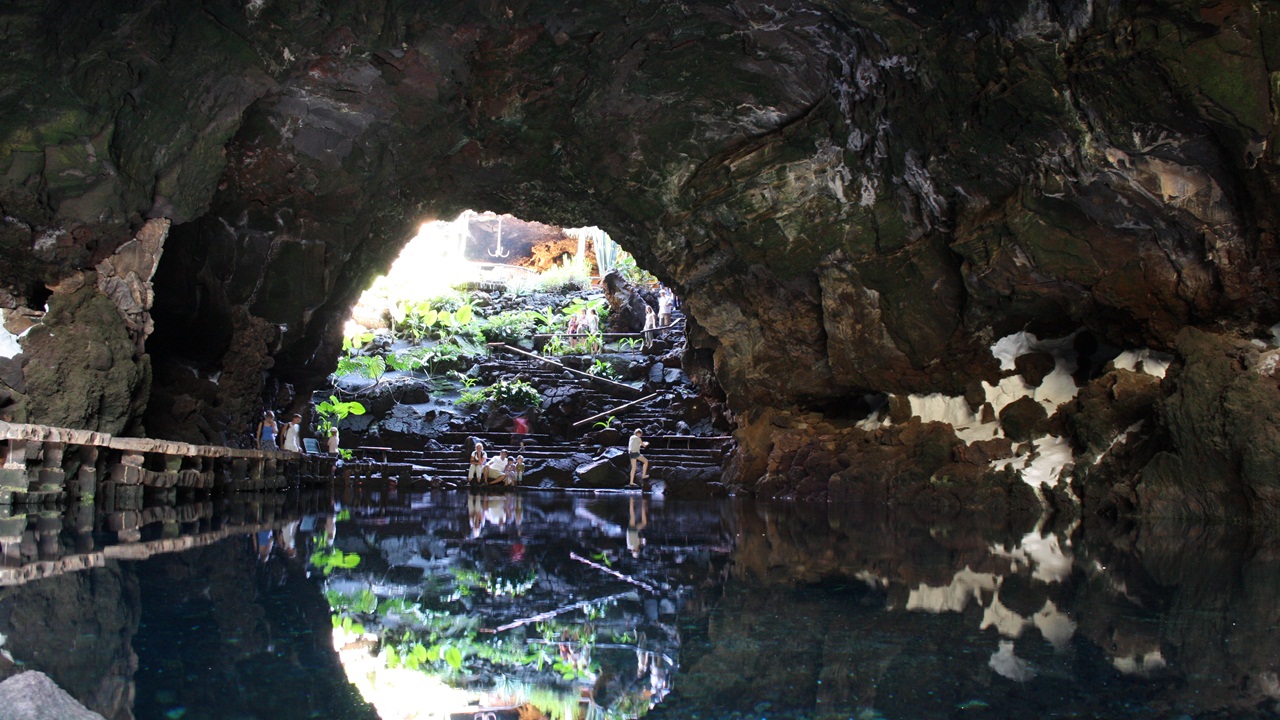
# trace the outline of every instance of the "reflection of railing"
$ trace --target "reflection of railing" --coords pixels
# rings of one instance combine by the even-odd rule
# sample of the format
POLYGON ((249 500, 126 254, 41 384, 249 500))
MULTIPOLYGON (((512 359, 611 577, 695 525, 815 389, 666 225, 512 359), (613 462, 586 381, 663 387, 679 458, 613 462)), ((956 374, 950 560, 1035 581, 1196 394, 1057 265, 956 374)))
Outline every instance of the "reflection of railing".
POLYGON ((300 484, 332 481, 336 456, 197 445, 181 442, 145 438, 117 437, 105 433, 40 425, 0 422, 0 505, 68 499, 81 502, 105 501, 110 507, 141 507, 143 488, 149 488, 153 496, 172 496, 178 488, 197 490, 273 490, 300 484))
POLYGON ((165 507, 95 513, 93 507, 74 503, 59 515, 44 510, 27 513, 8 507, 0 519, 0 586, 9 586, 106 565, 107 560, 142 560, 156 555, 183 551, 212 544, 225 539, 280 528, 307 515, 326 515, 333 512, 332 492, 317 489, 290 496, 287 501, 280 495, 238 495, 219 504, 208 501, 165 507))

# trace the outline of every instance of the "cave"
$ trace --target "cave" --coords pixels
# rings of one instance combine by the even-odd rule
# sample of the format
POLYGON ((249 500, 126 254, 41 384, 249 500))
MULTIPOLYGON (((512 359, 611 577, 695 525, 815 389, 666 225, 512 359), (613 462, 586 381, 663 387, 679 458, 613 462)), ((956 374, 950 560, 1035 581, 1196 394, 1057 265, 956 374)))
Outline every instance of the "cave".
MULTIPOLYGON (((453 220, 469 209, 558 228, 600 227, 684 302, 682 367, 732 436, 733 453, 714 482, 727 494, 794 501, 793 537, 766 511, 744 511, 725 527, 787 542, 731 548, 736 564, 699 588, 747 575, 766 596, 820 607, 839 638, 882 630, 863 604, 962 611, 971 596, 993 617, 1016 605, 1018 620, 988 664, 996 675, 1030 681, 1013 648, 1025 626, 1063 622, 1055 604, 1070 592, 1104 615, 1136 596, 1158 610, 1182 577, 1143 565, 1187 537, 1180 528, 1144 535, 1131 526, 1151 518, 1225 521, 1254 564, 1277 555, 1266 525, 1280 506, 1280 202, 1280 9, 1230 0, 1132 0, 653 2, 202 0, 17 0, 0 7, 0 320, 0 421, 221 446, 244 446, 263 408, 303 409, 336 368, 351 307, 427 220, 453 220), (902 574, 828 554, 808 565, 806 535, 841 538, 836 506, 887 508, 886 532, 844 546, 930 537, 902 574), (1006 581, 993 568, 1045 567, 1082 526, 1107 539, 1072 571, 1006 581), (999 530, 923 533, 900 525, 914 517, 985 518, 999 530)), ((1123 622, 1080 626, 1105 668, 1178 685, 1164 667, 1200 655, 1189 638, 1181 659, 1123 622)), ((695 687, 740 704, 753 698, 713 670, 742 661, 708 609, 693 632, 695 687)), ((1270 718, 1280 697, 1274 664, 1231 655, 1251 710, 1270 718)), ((164 592, 114 564, 101 573, 105 605, 164 592)), ((242 547, 236 585, 253 585, 253 553, 242 547)), ((727 596, 729 618, 758 604, 749 592, 727 596)), ((1124 706, 1116 691, 1103 709, 1074 694, 1083 715, 1124 706)), ((122 640, 111 677, 128 675, 131 651, 122 640)), ((695 691, 675 695, 671 712, 702 707, 695 691)), ((306 616, 323 618, 322 598, 310 588, 306 616)), ((890 680, 907 694, 913 672, 898 667, 890 680)), ((1213 590, 1270 567, 1205 582, 1213 590)), ((1243 693, 1209 711, 1239 711, 1243 693)), ((787 638, 763 635, 760 657, 787 638)), ((1039 659, 1063 666, 1056 644, 1039 659)), ((934 707, 940 717, 981 706, 934 707)), ((1189 549, 1174 564, 1204 565, 1189 549)), ((964 688, 989 686, 990 672, 964 688)))
MULTIPOLYGON (((849 436, 867 397, 885 396, 898 446, 933 445, 911 455, 974 456, 971 437, 957 444, 925 408, 964 398, 976 423, 1007 414, 1005 405, 983 411, 983 392, 1020 373, 1028 396, 1046 373, 1001 362, 992 348, 1016 336, 1026 349, 1086 337, 1118 358, 1159 356, 1160 362, 1077 363, 1075 395, 1044 406, 1049 420, 1013 437, 1057 437, 1074 452, 1055 499, 1104 511, 1259 516, 1274 502, 1276 367, 1275 123, 1271 89, 1277 17, 1267 8, 1030 0, 998 7, 930 2, 575 6, 465 2, 447 10, 390 3, 20 3, 4 11, 6 44, 1 302, 6 312, 5 415, 13 420, 221 443, 244 432, 261 406, 288 406, 330 373, 348 309, 422 222, 479 207, 561 227, 599 224, 684 299, 691 325, 686 356, 713 384, 738 429, 731 481, 747 492, 791 498, 809 480, 809 496, 837 498, 880 477, 777 476, 778 455, 812 442, 843 442, 842 453, 874 463, 902 455, 849 436)), ((908 463, 922 479, 947 473, 978 489, 992 485, 993 466, 942 461, 908 463)))

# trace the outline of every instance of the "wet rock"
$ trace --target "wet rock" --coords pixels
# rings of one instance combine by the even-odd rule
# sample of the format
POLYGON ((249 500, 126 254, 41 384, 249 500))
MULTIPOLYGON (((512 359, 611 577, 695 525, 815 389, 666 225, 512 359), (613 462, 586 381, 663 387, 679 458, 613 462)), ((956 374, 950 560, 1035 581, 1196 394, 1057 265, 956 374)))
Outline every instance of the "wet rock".
POLYGON ((1075 400, 1060 412, 1064 417, 1077 446, 1092 454, 1097 454, 1109 449, 1119 436, 1134 424, 1150 417, 1160 396, 1161 379, 1150 375, 1123 370, 1113 370, 1082 387, 1075 400))
POLYGON ((386 446, 398 449, 418 450, 423 448, 430 439, 450 430, 452 416, 438 411, 422 412, 409 405, 397 405, 377 423, 379 441, 386 446))
POLYGON ((592 456, 587 453, 573 453, 567 455, 537 461, 528 467, 524 476, 525 484, 547 487, 569 487, 574 486, 575 470, 580 467, 592 461, 592 456))
POLYGON ((0 382, 17 393, 25 393, 26 385, 23 372, 24 354, 20 353, 11 358, 0 358, 0 382))
MULTIPOLYGON (((601 488, 619 487, 627 484, 629 477, 629 460, 624 450, 616 448, 609 448, 600 456, 577 467, 574 472, 574 486, 578 487, 601 488), (628 469, 624 471, 618 466, 625 463, 628 469)), ((640 468, 637 467, 637 482, 639 482, 640 468)))
POLYGON ((1048 414, 1042 405, 1030 397, 1022 397, 1003 408, 999 415, 1000 422, 1006 436, 1016 442, 1022 442, 1044 434, 1047 428, 1048 414))

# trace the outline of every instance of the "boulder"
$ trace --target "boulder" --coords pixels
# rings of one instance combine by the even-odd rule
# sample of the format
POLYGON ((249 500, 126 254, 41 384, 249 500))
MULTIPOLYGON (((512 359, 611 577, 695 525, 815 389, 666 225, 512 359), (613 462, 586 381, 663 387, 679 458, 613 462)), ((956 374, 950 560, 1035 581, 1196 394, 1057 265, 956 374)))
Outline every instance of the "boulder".
POLYGON ((46 675, 38 671, 25 671, 0 682, 0 720, 106 720, 103 716, 86 708, 63 690, 46 675))
POLYGON ((1007 437, 1016 442, 1024 442, 1043 434, 1047 427, 1048 414, 1042 405, 1030 397, 1023 397, 1011 403, 1002 409, 999 415, 1000 423, 1007 437))

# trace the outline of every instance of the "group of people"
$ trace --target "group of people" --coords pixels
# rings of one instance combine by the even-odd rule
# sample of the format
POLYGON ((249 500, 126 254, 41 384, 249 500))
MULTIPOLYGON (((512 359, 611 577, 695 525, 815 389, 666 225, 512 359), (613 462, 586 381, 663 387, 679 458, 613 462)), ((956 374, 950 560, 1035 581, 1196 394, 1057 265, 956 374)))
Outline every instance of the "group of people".
MULTIPOLYGON (((294 413, 283 429, 277 421, 273 411, 267 411, 255 429, 254 437, 259 450, 283 450, 301 453, 303 450, 301 444, 301 427, 302 415, 294 413)), ((335 426, 330 431, 326 444, 326 453, 336 453, 339 446, 339 433, 335 426)))
POLYGON ((491 457, 487 455, 483 443, 477 442, 470 456, 467 480, 468 484, 491 485, 515 485, 522 482, 525 468, 525 461, 522 454, 517 454, 514 459, 509 458, 506 449, 500 450, 498 455, 491 457))
POLYGON ((657 329, 670 327, 676 302, 675 294, 665 286, 661 286, 658 291, 658 309, 655 315, 653 307, 645 302, 645 320, 643 329, 644 345, 646 349, 651 347, 655 338, 657 329))
MULTIPOLYGON (((570 339, 570 345, 576 347, 583 341, 578 335, 596 336, 599 332, 599 315, 595 309, 588 306, 571 315, 567 328, 567 333, 570 339)), ((591 337, 585 342, 598 346, 589 348, 593 351, 599 351, 598 341, 595 337, 591 337)))

